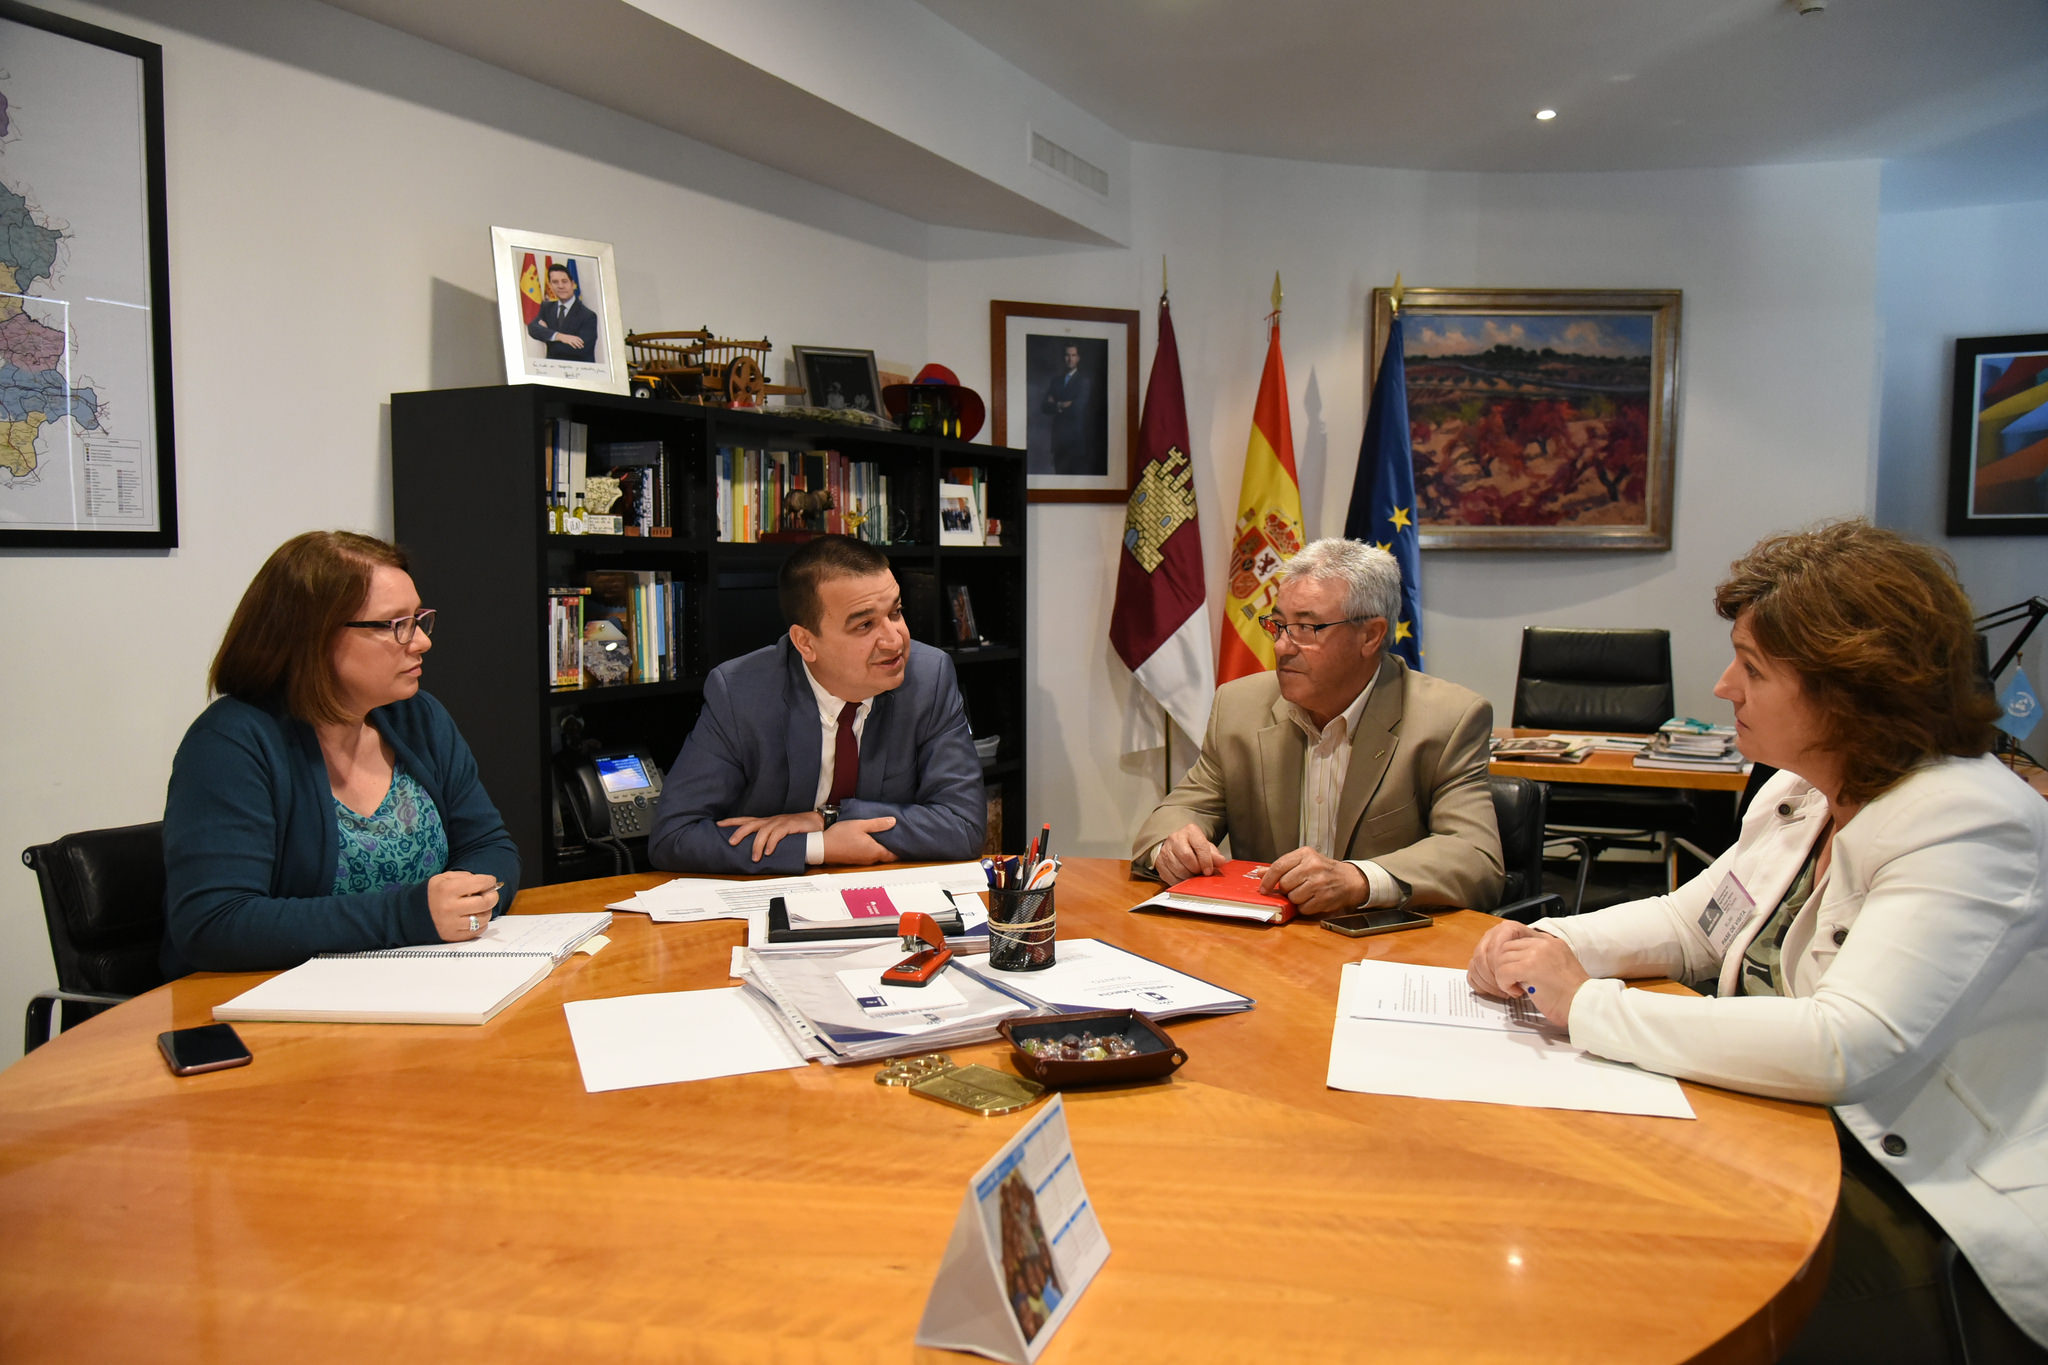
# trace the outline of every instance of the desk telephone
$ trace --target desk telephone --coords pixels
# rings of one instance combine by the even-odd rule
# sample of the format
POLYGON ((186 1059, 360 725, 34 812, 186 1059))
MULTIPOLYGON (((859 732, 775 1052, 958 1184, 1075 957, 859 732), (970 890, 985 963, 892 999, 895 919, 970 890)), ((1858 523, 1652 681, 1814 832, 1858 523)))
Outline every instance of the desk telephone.
POLYGON ((662 784, 662 769, 645 750, 632 749, 606 753, 566 756, 561 761, 561 775, 568 802, 588 838, 596 840, 643 837, 650 831, 662 784))

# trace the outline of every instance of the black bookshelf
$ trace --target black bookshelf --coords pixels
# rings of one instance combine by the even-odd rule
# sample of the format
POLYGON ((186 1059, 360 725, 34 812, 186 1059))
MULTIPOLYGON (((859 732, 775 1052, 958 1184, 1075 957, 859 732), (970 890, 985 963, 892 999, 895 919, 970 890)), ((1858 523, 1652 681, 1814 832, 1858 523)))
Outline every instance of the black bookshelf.
MULTIPOLYGON (((451 712, 475 753, 483 779, 519 846, 527 881, 543 884, 612 874, 614 857, 561 834, 554 773, 566 726, 607 749, 643 747, 668 767, 701 710, 703 680, 712 668, 785 633, 773 592, 776 573, 793 544, 719 542, 714 454, 722 447, 840 453, 881 465, 910 521, 905 541, 888 545, 914 638, 952 653, 975 735, 1001 735, 1000 749, 983 771, 992 801, 1001 800, 1004 851, 1024 851, 1029 548, 1023 451, 912 434, 533 385, 394 394, 391 407, 394 526, 424 600, 441 611, 425 685, 451 712), (684 595, 677 632, 682 649, 681 677, 667 681, 558 690, 548 682, 547 590, 600 568, 668 571, 684 595), (591 442, 660 440, 670 465, 672 537, 565 535, 546 531, 547 433, 562 418, 587 425, 591 442), (988 515, 1002 524, 1001 546, 945 548, 937 544, 940 471, 968 464, 986 470, 988 515), (956 583, 968 586, 984 648, 952 649, 946 595, 956 583)), ((645 870, 644 840, 628 840, 636 870, 645 870)))

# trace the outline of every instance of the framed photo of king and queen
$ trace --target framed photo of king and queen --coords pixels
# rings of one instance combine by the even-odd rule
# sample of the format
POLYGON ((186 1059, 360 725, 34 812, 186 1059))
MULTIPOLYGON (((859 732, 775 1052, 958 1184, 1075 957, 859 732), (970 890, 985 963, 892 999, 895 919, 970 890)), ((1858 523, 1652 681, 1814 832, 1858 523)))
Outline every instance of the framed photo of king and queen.
POLYGON ((612 247, 607 243, 495 226, 491 229, 507 383, 545 383, 609 393, 627 393, 628 381, 612 247))

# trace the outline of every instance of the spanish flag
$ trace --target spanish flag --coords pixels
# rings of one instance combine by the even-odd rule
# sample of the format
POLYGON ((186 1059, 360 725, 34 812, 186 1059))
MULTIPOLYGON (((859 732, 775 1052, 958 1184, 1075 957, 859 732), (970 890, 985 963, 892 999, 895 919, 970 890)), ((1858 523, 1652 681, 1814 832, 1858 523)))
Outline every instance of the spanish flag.
POLYGON ((1286 560, 1299 552, 1305 541, 1280 338, 1276 276, 1276 308, 1270 320, 1269 347, 1255 405, 1227 574, 1224 626, 1218 671, 1219 684, 1275 667, 1274 646, 1257 619, 1276 610, 1277 578, 1286 560))
POLYGON ((529 252, 525 254, 518 286, 522 295, 522 312, 524 324, 530 325, 537 319, 544 299, 543 282, 533 253, 529 252))

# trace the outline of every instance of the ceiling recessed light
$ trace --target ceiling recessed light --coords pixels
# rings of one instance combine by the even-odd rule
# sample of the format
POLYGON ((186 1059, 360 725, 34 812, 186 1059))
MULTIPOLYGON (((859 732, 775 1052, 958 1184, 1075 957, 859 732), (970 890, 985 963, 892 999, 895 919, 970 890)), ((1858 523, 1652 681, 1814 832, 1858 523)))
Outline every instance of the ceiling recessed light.
POLYGON ((1534 116, 1537 121, 1549 121, 1555 119, 1557 115, 1556 110, 1547 108, 1536 111, 1534 116))

